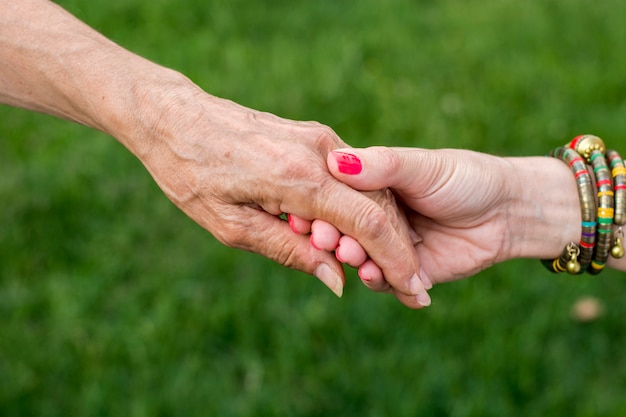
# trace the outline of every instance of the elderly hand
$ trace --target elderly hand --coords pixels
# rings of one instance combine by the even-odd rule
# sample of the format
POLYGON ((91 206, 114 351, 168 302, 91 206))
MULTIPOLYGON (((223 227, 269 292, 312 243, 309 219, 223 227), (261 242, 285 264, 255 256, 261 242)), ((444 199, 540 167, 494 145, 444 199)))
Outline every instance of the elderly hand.
POLYGON ((198 91, 185 102, 169 109, 159 135, 142 138, 141 143, 150 143, 149 150, 139 153, 141 159, 170 199, 192 218, 227 245, 259 253, 284 265, 316 275, 337 293, 341 294, 343 271, 338 261, 329 252, 313 250, 307 237, 291 234, 288 223, 278 217, 284 212, 304 219, 324 219, 345 234, 356 236, 384 272, 398 298, 408 306, 420 307, 427 296, 421 283, 413 278, 418 266, 411 242, 406 221, 396 210, 392 194, 378 191, 364 195, 339 182, 328 173, 325 160, 329 152, 345 144, 329 128, 313 122, 296 122, 252 110, 228 101, 217 99, 198 91))
POLYGON ((406 238, 408 232, 397 227, 400 222, 374 201, 333 178, 326 168, 326 157, 331 150, 346 146, 331 129, 316 123, 291 121, 253 110, 207 94, 182 75, 157 65, 125 50, 82 23, 53 3, 45 0, 0 1, 0 42, 0 102, 63 117, 103 131, 115 137, 140 159, 169 198, 188 215, 227 245, 259 253, 282 264, 317 276, 337 294, 341 295, 344 277, 341 265, 331 254, 310 249, 307 237, 290 234, 288 223, 279 217, 284 211, 306 219, 322 219, 336 226, 342 233, 355 236, 380 268, 400 299, 408 306, 419 307, 426 291, 415 275, 419 265, 413 249, 406 238))

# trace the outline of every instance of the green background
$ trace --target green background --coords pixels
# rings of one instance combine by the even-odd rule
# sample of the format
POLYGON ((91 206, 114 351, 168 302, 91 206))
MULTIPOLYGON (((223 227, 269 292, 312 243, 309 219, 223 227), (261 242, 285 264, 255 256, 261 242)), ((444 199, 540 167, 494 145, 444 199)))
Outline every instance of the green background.
MULTIPOLYGON (((0 116, 0 416, 330 416, 626 416, 625 274, 610 270, 595 278, 550 275, 536 260, 517 260, 496 266, 468 280, 442 285, 432 290, 433 306, 423 311, 410 311, 392 297, 368 292, 350 269, 343 300, 338 299, 317 280, 254 255, 222 246, 169 202, 136 159, 112 138, 75 124, 2 106, 0 116), (585 295, 598 298, 605 309, 599 319, 585 324, 572 318, 572 304, 585 295)), ((389 145, 468 148, 501 155, 542 155, 580 133, 595 133, 626 153, 626 2, 569 0, 316 1, 172 0, 64 0, 59 3, 126 48, 182 72, 212 94, 288 118, 321 121, 354 146, 389 145)))

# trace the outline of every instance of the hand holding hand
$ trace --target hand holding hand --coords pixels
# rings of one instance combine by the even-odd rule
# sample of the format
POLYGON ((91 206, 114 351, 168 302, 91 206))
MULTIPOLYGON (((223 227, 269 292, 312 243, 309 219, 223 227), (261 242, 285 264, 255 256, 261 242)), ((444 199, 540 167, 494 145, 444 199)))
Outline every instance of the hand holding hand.
POLYGON ((53 2, 42 0, 24 0, 16 2, 1 0, 3 8, 0 17, 0 102, 65 118, 106 132, 117 139, 139 158, 168 197, 189 216, 227 245, 259 253, 282 264, 317 276, 339 296, 343 290, 343 269, 332 254, 312 250, 306 237, 290 234, 288 224, 280 219, 282 212, 292 213, 305 219, 322 219, 336 226, 342 233, 357 237, 361 245, 377 263, 403 302, 410 306, 419 307, 416 295, 425 293, 421 281, 412 278, 419 266, 413 250, 395 226, 394 218, 374 201, 333 178, 326 168, 326 156, 331 150, 346 146, 331 129, 317 123, 292 121, 254 110, 207 94, 181 74, 155 64, 124 49, 79 21, 53 2))
MULTIPOLYGON (((579 237, 580 216, 575 183, 567 167, 559 161, 549 158, 505 158, 464 150, 431 150, 375 147, 366 149, 344 149, 333 151, 328 157, 328 166, 333 176, 358 190, 370 190, 390 187, 400 202, 406 206, 407 216, 413 230, 420 238, 416 248, 420 263, 419 276, 427 285, 449 281, 473 275, 495 263, 516 257, 556 257, 566 242, 579 237), (547 193, 554 189, 562 190, 561 194, 547 199, 543 189, 547 193), (352 169, 354 164, 361 165, 361 170, 352 169)), ((349 236, 344 236, 325 244, 327 249, 334 246, 337 258, 359 268, 359 274, 367 286, 376 288, 383 284, 383 276, 376 264, 370 260, 362 262, 367 256, 357 240, 349 236)), ((316 221, 312 225, 312 243, 326 239, 331 225, 316 221)))
POLYGON ((135 151, 170 199, 194 220, 211 232, 226 245, 259 253, 284 265, 316 275, 337 294, 341 294, 344 276, 340 263, 330 253, 312 249, 306 237, 289 232, 289 225, 278 217, 283 213, 290 213, 300 219, 323 219, 336 226, 343 233, 359 237, 360 241, 384 272, 399 299, 410 307, 419 307, 427 295, 420 281, 413 278, 418 267, 404 216, 397 212, 392 193, 377 191, 361 194, 330 176, 326 166, 326 157, 330 151, 345 145, 330 128, 313 122, 297 122, 249 109, 226 100, 217 99, 198 91, 183 103, 178 95, 178 107, 170 107, 158 135, 141 138, 134 137, 132 143, 150 144, 149 149, 135 151))

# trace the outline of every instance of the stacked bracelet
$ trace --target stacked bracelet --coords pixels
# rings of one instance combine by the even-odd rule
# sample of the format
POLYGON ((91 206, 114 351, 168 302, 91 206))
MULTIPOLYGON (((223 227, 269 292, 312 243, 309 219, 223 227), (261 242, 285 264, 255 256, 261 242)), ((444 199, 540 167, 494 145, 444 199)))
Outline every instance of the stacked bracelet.
POLYGON ((575 137, 566 147, 559 147, 551 152, 550 156, 560 159, 570 166, 576 179, 581 208, 582 228, 580 243, 570 242, 558 259, 542 261, 547 268, 554 272, 567 272, 571 274, 578 274, 586 271, 592 274, 598 274, 603 270, 610 254, 617 259, 624 255, 624 249, 622 245, 623 233, 621 228, 626 222, 626 170, 624 162, 616 151, 611 150, 607 151, 602 140, 594 135, 583 135, 575 137), (613 240, 613 224, 618 225, 618 230, 613 240), (591 164, 593 168, 593 176, 588 169, 586 164, 591 164), (591 178, 595 178, 595 186, 596 196, 594 196, 594 183, 591 178))
POLYGON ((606 154, 611 168, 612 176, 614 187, 614 206, 615 211, 614 218, 614 222, 618 227, 613 247, 611 250, 611 255, 616 258, 620 258, 624 256, 624 249, 622 245, 623 234, 622 227, 626 222, 626 170, 624 162, 618 153, 613 150, 607 150, 606 154))
POLYGON ((577 183, 581 209, 581 215, 582 221, 581 226, 582 230, 581 237, 579 244, 568 244, 560 258, 561 262, 553 261, 553 272, 562 272, 565 270, 572 274, 577 274, 585 271, 590 264, 595 244, 596 231, 597 223, 596 219, 597 211, 591 178, 583 158, 574 150, 568 147, 559 147, 551 152, 550 156, 560 159, 569 165, 572 170, 577 183), (576 256, 571 256, 575 253, 576 256))
POLYGON ((611 178, 607 163, 603 152, 597 150, 593 150, 589 159, 592 164, 594 173, 596 178, 596 182, 598 201, 598 212, 597 241, 593 259, 589 267, 588 272, 592 274, 598 274, 604 269, 612 244, 612 229, 614 213, 614 195, 611 178))

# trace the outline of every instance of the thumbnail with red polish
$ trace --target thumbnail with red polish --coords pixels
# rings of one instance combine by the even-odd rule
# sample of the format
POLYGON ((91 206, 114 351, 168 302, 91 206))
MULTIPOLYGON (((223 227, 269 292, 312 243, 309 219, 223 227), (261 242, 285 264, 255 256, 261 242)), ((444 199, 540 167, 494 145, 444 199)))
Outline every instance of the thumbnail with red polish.
POLYGON ((359 174, 362 170, 362 164, 360 159, 356 155, 349 153, 334 151, 333 154, 337 162, 339 172, 345 174, 354 175, 359 174))

